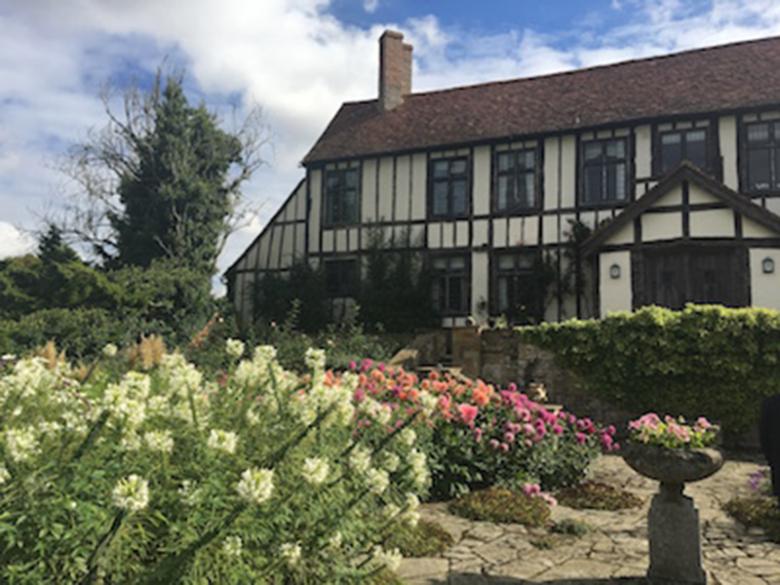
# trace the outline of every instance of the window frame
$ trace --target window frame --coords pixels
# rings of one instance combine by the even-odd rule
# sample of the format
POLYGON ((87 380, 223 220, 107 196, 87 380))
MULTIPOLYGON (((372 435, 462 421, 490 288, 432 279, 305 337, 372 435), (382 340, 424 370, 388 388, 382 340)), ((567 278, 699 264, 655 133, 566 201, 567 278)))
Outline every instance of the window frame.
MULTIPOLYGON (((461 317, 468 316, 471 311, 471 280, 472 274, 471 255, 466 251, 461 252, 434 253, 428 255, 428 269, 431 276, 431 299, 434 307, 437 313, 440 317, 461 317), (435 268, 434 264, 436 260, 446 259, 448 262, 454 258, 462 258, 464 261, 464 266, 461 275, 456 275, 463 279, 464 284, 461 295, 461 299, 464 304, 462 308, 455 310, 448 306, 446 308, 439 306, 438 300, 434 294, 435 287, 437 286, 438 279, 445 275, 454 276, 452 271, 439 269, 435 268)), ((449 298, 449 282, 444 293, 445 298, 449 298)))
POLYGON ((355 256, 347 257, 335 257, 323 259, 325 294, 327 299, 356 298, 359 290, 360 274, 360 265, 359 258, 355 256), (329 268, 339 265, 345 265, 349 264, 353 266, 352 282, 345 286, 334 292, 331 288, 330 283, 330 276, 328 272, 329 268))
MULTIPOLYGON (((705 166, 701 167, 703 171, 721 180, 723 172, 720 155, 719 132, 719 120, 716 116, 703 118, 660 121, 653 124, 652 131, 652 144, 651 179, 658 180, 675 169, 662 170, 662 136, 670 134, 683 133, 694 131, 705 131, 705 166), (664 126, 672 126, 663 129, 664 126)), ((680 162, 687 160, 684 153, 680 162)))
MULTIPOLYGON (((539 247, 525 250, 496 250, 492 252, 490 260, 491 314, 494 316, 505 315, 510 323, 516 323, 515 316, 506 311, 502 310, 500 306, 500 292, 499 281, 502 276, 507 276, 512 278, 525 276, 533 277, 536 270, 541 269, 542 251, 539 247), (509 270, 500 268, 501 257, 511 257, 515 259, 513 268, 509 270), (531 268, 520 268, 516 259, 521 256, 525 256, 531 260, 531 268)), ((535 316, 539 321, 543 320, 544 312, 544 298, 539 298, 535 316)))
POLYGON ((355 226, 361 224, 361 209, 362 191, 361 186, 362 180, 362 166, 352 166, 345 168, 338 168, 324 169, 322 175, 322 197, 323 203, 321 212, 322 216, 322 227, 329 228, 351 226, 355 226), (333 204, 333 195, 328 188, 329 176, 336 175, 341 175, 340 184, 340 195, 343 196, 346 190, 346 173, 354 172, 357 176, 355 190, 356 201, 355 210, 355 220, 349 221, 340 218, 336 220, 332 219, 332 214, 328 212, 333 204))
POLYGON ((472 160, 469 154, 458 155, 433 158, 429 156, 427 168, 427 218, 436 220, 449 219, 465 219, 470 216, 472 208, 472 174, 471 170, 472 160), (461 213, 452 213, 452 184, 454 180, 465 180, 465 210, 461 213), (435 178, 433 170, 436 163, 447 162, 450 166, 457 161, 464 161, 465 169, 462 175, 453 176, 448 168, 448 178, 435 178), (448 182, 447 197, 447 205, 448 209, 446 213, 434 213, 434 193, 435 183, 448 182))
POLYGON ((739 138, 741 143, 739 150, 739 163, 740 191, 751 196, 765 196, 780 193, 780 187, 771 185, 780 183, 780 165, 777 160, 780 149, 780 132, 775 131, 776 125, 780 125, 780 118, 764 119, 759 118, 755 120, 747 121, 740 120, 739 138), (752 189, 749 168, 749 160, 751 149, 748 137, 749 127, 762 124, 767 125, 769 129, 769 140, 764 148, 768 148, 770 152, 770 186, 766 189, 752 189))
POLYGON ((588 139, 587 140, 579 139, 577 173, 578 171, 578 183, 577 204, 581 209, 615 207, 629 205, 633 199, 633 193, 631 188, 633 180, 633 142, 632 135, 624 136, 614 136, 588 139), (585 201, 587 179, 586 174, 587 167, 594 166, 605 166, 605 162, 601 161, 599 163, 587 162, 585 156, 585 150, 589 144, 602 143, 602 159, 607 143, 612 141, 622 141, 624 145, 624 154, 622 162, 625 166, 624 188, 625 198, 621 199, 605 199, 590 201, 585 201))
POLYGON ((542 147, 538 145, 500 150, 494 149, 492 159, 492 182, 491 205, 491 214, 496 216, 521 215, 528 213, 538 212, 542 205, 542 182, 541 178, 542 164, 542 147), (515 193, 519 184, 519 177, 533 173, 534 202, 531 206, 519 205, 509 205, 501 210, 498 206, 500 176, 512 174, 515 193), (532 152, 534 156, 534 165, 532 170, 525 170, 518 172, 517 160, 520 154, 532 152), (512 171, 500 171, 499 158, 509 154, 513 155, 515 159, 512 171))

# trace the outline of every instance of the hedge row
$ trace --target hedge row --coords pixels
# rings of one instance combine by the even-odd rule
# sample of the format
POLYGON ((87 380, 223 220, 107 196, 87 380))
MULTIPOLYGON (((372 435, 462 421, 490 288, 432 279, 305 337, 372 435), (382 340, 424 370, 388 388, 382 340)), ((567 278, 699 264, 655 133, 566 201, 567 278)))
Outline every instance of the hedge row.
POLYGON ((630 411, 653 411, 690 417, 702 415, 721 422, 727 435, 742 433, 756 424, 761 401, 764 397, 780 392, 780 312, 766 309, 750 308, 733 309, 707 305, 688 305, 683 311, 677 311, 656 307, 647 307, 632 313, 617 313, 600 320, 573 320, 517 329, 521 339, 554 352, 560 365, 579 375, 589 391, 630 411))

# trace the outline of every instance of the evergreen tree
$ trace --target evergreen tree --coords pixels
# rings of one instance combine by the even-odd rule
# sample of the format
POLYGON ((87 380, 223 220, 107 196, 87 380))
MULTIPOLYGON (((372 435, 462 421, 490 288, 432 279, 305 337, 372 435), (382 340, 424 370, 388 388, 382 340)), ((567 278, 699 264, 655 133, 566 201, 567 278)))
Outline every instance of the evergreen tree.
POLYGON ((207 288, 216 268, 216 261, 226 238, 248 211, 239 206, 242 185, 262 163, 259 152, 266 142, 258 111, 254 109, 235 132, 221 129, 219 119, 203 105, 194 106, 189 103, 183 88, 181 76, 169 76, 164 80, 159 72, 152 87, 147 93, 134 87, 124 93, 124 111, 121 117, 112 112, 110 96, 104 97, 109 123, 100 133, 92 133, 88 141, 75 147, 68 172, 84 189, 85 199, 70 208, 62 225, 68 233, 89 244, 108 268, 132 266, 147 267, 158 259, 201 273, 207 288))

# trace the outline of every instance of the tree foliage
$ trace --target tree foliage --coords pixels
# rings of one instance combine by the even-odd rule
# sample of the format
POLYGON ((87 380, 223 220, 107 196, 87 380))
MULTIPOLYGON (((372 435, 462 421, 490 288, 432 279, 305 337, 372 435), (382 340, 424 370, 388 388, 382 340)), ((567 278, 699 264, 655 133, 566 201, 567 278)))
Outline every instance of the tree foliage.
POLYGON ((122 95, 123 114, 114 112, 110 91, 104 94, 105 109, 109 122, 102 131, 91 133, 87 141, 73 148, 67 171, 81 188, 83 197, 70 207, 61 223, 67 233, 90 245, 99 257, 110 267, 137 266, 147 267, 155 260, 166 259, 210 277, 215 272, 215 262, 227 237, 248 211, 240 205, 241 187, 262 163, 260 152, 265 143, 264 130, 258 110, 253 110, 235 132, 222 130, 218 117, 203 105, 192 106, 184 93, 182 75, 170 75, 164 79, 160 71, 148 93, 132 87, 122 95))

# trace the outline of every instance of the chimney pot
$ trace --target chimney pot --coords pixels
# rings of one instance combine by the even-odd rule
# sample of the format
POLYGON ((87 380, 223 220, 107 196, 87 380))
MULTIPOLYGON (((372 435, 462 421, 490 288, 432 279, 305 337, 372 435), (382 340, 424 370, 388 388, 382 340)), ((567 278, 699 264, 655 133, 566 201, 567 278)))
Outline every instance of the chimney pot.
POLYGON ((403 98, 411 92, 412 72, 412 46, 403 42, 403 35, 398 31, 386 30, 380 38, 379 95, 379 106, 382 111, 392 110, 403 103, 403 98))

